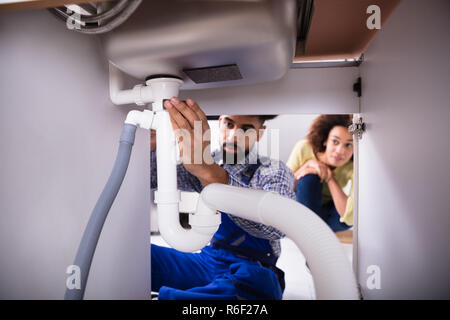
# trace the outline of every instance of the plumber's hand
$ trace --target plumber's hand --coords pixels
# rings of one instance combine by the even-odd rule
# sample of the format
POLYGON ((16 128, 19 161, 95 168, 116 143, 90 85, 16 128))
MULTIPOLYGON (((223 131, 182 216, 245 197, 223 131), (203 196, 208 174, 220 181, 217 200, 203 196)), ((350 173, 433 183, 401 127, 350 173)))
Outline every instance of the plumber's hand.
POLYGON ((187 99, 186 104, 175 97, 163 104, 169 113, 174 131, 176 137, 180 148, 180 155, 184 166, 189 172, 197 177, 204 186, 215 182, 228 184, 228 173, 222 168, 216 164, 211 156, 210 147, 210 128, 204 113, 193 99, 187 99))

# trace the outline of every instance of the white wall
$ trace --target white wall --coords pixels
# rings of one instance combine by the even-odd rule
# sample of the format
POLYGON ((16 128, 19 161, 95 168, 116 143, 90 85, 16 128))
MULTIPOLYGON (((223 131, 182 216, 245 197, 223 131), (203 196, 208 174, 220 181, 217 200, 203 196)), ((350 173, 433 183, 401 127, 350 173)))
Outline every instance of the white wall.
POLYGON ((290 115, 283 114, 272 120, 266 122, 266 131, 258 146, 261 151, 260 153, 269 156, 273 149, 275 151, 279 154, 278 159, 285 162, 287 161, 296 143, 300 140, 305 139, 312 121, 319 115, 315 114, 288 114, 290 115), (277 135, 279 138, 279 146, 274 145, 277 141, 277 135))
MULTIPOLYGON (((67 266, 72 263, 90 213, 107 180, 117 152, 122 124, 128 109, 113 106, 108 97, 107 65, 100 52, 100 47, 95 38, 70 32, 47 11, 25 11, 0 14, 0 153, 0 299, 59 299, 64 297, 67 266)), ((138 131, 129 169, 121 190, 105 224, 92 266, 85 298, 145 298, 150 292, 149 211, 149 176, 148 132, 138 131)))
POLYGON ((359 112, 358 98, 352 90, 353 84, 356 80, 359 72, 357 67, 348 67, 346 68, 338 68, 290 69, 286 75, 279 80, 260 84, 235 87, 226 87, 204 90, 192 90, 181 92, 179 96, 183 98, 191 97, 198 101, 200 105, 208 115, 233 114, 283 114, 354 113, 359 112))
POLYGON ((450 66, 449 62, 450 40, 448 33, 450 29, 450 2, 446 0, 438 1, 407 0, 401 3, 365 53, 365 61, 360 68, 363 81, 363 92, 361 109, 364 120, 367 124, 367 130, 360 144, 360 172, 359 245, 358 257, 359 265, 359 279, 366 299, 450 298, 450 208, 449 201, 450 179, 450 131, 449 127, 450 115, 450 66), (369 289, 366 282, 368 277, 366 270, 371 265, 379 265, 381 272, 381 289, 369 289))

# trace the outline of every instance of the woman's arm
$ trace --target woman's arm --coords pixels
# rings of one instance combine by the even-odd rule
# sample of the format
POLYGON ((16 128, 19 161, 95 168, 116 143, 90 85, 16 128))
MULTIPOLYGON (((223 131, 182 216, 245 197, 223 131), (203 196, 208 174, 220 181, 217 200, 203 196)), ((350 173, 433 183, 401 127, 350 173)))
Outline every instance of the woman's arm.
POLYGON ((327 165, 322 162, 315 159, 311 159, 307 161, 306 161, 299 169, 295 171, 294 176, 294 192, 296 189, 296 185, 298 181, 299 180, 303 177, 309 174, 315 174, 319 176, 321 180, 321 182, 327 181, 331 175, 331 171, 329 169, 327 165))
POLYGON ((328 185, 334 204, 337 211, 340 216, 343 217, 345 213, 347 204, 348 196, 344 193, 342 189, 334 177, 330 169, 329 176, 331 177, 326 181, 328 185))
POLYGON ((304 176, 308 174, 316 174, 320 177, 322 182, 326 181, 330 178, 331 174, 331 172, 326 164, 320 161, 314 159, 310 159, 303 164, 294 174, 295 179, 298 180, 302 178, 304 176))

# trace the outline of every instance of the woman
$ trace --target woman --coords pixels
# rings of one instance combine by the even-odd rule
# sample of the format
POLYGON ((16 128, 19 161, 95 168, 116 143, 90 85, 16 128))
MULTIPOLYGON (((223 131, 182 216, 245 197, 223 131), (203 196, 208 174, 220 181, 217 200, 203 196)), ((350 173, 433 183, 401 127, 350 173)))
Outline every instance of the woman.
POLYGON ((349 229, 353 224, 353 135, 347 131, 352 122, 350 115, 320 115, 312 124, 306 140, 299 141, 295 146, 287 162, 287 166, 293 171, 295 176, 294 189, 298 201, 309 208, 322 218, 334 232, 349 229), (351 181, 351 190, 349 195, 344 194, 343 188, 351 181))

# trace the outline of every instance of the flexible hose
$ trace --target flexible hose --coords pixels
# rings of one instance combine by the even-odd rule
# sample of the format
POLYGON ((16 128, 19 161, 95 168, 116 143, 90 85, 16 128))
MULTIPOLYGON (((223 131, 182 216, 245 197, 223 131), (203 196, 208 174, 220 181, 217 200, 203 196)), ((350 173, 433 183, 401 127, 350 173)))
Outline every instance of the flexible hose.
POLYGON ((105 12, 103 17, 99 20, 95 20, 95 17, 91 17, 93 21, 91 22, 102 22, 108 20, 104 25, 96 26, 86 26, 86 19, 90 20, 87 16, 76 20, 76 16, 72 16, 68 14, 59 8, 49 8, 48 10, 54 15, 61 20, 67 23, 69 19, 75 23, 78 24, 79 28, 74 28, 71 30, 86 34, 100 34, 108 32, 114 29, 126 21, 136 10, 139 6, 143 0, 130 0, 126 2, 121 2, 111 9, 115 15, 108 19, 103 18, 107 13, 108 11, 105 12))
POLYGON ((207 186, 202 190, 200 196, 209 208, 225 212, 232 212, 233 215, 277 228, 293 241, 304 255, 309 265, 315 286, 317 299, 331 300, 338 299, 359 299, 358 289, 356 279, 342 246, 332 230, 312 211, 298 202, 269 191, 258 190, 215 183, 207 186))
POLYGON ((111 8, 108 10, 99 14, 84 17, 80 17, 80 21, 82 22, 89 23, 94 23, 103 21, 111 18, 122 11, 128 4, 129 0, 121 0, 111 8))
POLYGON ((83 299, 89 272, 93 257, 102 229, 104 223, 111 207, 117 195, 126 173, 130 159, 132 148, 135 138, 136 126, 131 124, 124 124, 120 139, 120 143, 118 153, 112 171, 108 180, 92 212, 78 249, 75 260, 74 265, 80 268, 80 288, 71 289, 67 288, 64 299, 69 300, 79 300, 83 299))

